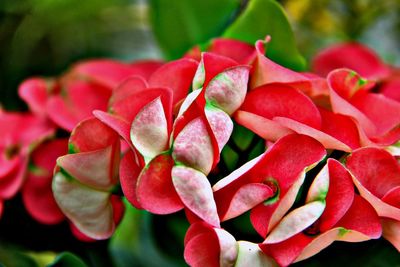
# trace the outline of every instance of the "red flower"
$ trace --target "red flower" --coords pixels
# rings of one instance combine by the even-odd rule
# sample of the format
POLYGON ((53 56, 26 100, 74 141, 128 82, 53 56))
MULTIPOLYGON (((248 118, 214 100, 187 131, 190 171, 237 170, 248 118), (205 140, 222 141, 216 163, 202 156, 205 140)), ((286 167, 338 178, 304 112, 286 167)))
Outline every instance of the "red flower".
MULTIPOLYGON (((256 55, 256 51, 253 45, 237 40, 233 39, 221 38, 216 38, 211 41, 209 46, 205 50, 208 52, 222 56, 227 57, 232 59, 240 64, 249 64, 255 59, 256 55)), ((185 56, 185 57, 194 59, 200 61, 201 59, 201 51, 199 46, 196 46, 189 50, 185 56)))
POLYGON ((332 71, 328 76, 327 80, 291 71, 276 64, 264 57, 262 50, 262 43, 258 41, 257 46, 258 55, 254 64, 254 71, 251 81, 251 90, 247 95, 243 105, 235 115, 236 121, 269 141, 276 141, 281 137, 290 133, 295 132, 311 136, 320 142, 327 148, 349 152, 362 146, 376 145, 381 146, 387 146, 396 142, 400 136, 400 120, 397 115, 400 111, 399 103, 380 94, 376 94, 368 91, 374 84, 363 79, 353 72, 344 69, 332 71))
POLYGON ((186 262, 193 267, 200 267, 205 266, 214 267, 233 266, 238 255, 238 247, 235 238, 223 229, 210 226, 203 222, 199 222, 192 224, 186 234, 184 242, 185 247, 184 256, 186 262))
POLYGON ((400 101, 400 89, 399 91, 400 79, 399 70, 392 66, 385 64, 370 48, 358 43, 344 43, 331 46, 320 52, 313 60, 313 69, 318 75, 325 76, 332 70, 340 68, 350 68, 366 78, 378 81, 379 83, 377 90, 384 95, 395 100, 400 101))
POLYGON ((198 222, 193 224, 192 224, 186 234, 184 242, 185 247, 184 256, 186 261, 190 266, 195 267, 209 266, 212 267, 229 267, 233 266, 238 267, 245 267, 252 266, 256 267, 267 266, 276 266, 275 261, 271 258, 263 253, 257 244, 245 241, 236 241, 232 235, 223 229, 212 227, 203 222, 198 222))
MULTIPOLYGON (((27 211, 32 217, 32 218, 41 223, 50 225, 57 224, 65 220, 66 218, 64 214, 60 209, 54 198, 52 189, 53 171, 58 157, 67 154, 68 148, 68 139, 55 139, 40 144, 32 153, 30 159, 30 165, 25 183, 23 185, 21 192, 24 205, 27 211)), ((71 230, 75 237, 82 241, 89 242, 96 241, 78 230, 74 224, 70 223, 71 230)), ((114 212, 115 221, 118 222, 122 216, 124 210, 114 212)), ((114 207, 123 207, 121 202, 113 199, 118 197, 112 195, 112 201, 116 203, 114 207)))
POLYGON ((323 144, 326 148, 349 151, 360 146, 359 135, 356 125, 349 117, 334 113, 322 106, 329 106, 329 89, 326 80, 307 74, 298 73, 285 68, 273 62, 264 56, 263 42, 258 41, 256 45, 257 51, 257 57, 253 64, 254 71, 251 77, 250 86, 251 90, 247 95, 243 105, 234 117, 238 123, 248 128, 265 139, 273 142, 286 135, 295 132, 311 136, 323 144))
POLYGON ((155 70, 161 66, 161 62, 149 61, 140 62, 130 65, 110 60, 93 60, 76 64, 70 71, 58 78, 54 79, 33 78, 29 79, 22 83, 19 89, 19 93, 21 98, 26 101, 32 112, 42 116, 48 117, 60 127, 68 131, 72 130, 78 122, 91 116, 94 109, 106 110, 108 101, 114 88, 124 80, 133 75, 142 75, 146 77, 155 70))
POLYGON ((222 221, 231 219, 251 209, 250 218, 254 228, 262 237, 266 237, 269 232, 276 226, 283 216, 291 207, 304 180, 306 171, 314 166, 325 157, 326 152, 323 146, 312 138, 302 135, 292 134, 284 137, 277 142, 266 152, 257 158, 244 165, 230 175, 220 181, 213 187, 219 215, 222 221))
POLYGON ((305 205, 290 212, 281 220, 269 234, 260 247, 266 254, 271 256, 282 266, 286 266, 292 263, 306 259, 316 254, 335 241, 359 242, 371 239, 375 239, 381 236, 382 230, 378 216, 370 204, 354 192, 354 186, 349 172, 336 160, 329 159, 327 164, 315 178, 308 192, 305 205))
POLYGON ((330 100, 332 109, 335 113, 344 115, 352 118, 356 125, 359 133, 361 146, 375 145, 386 146, 396 143, 400 138, 400 112, 400 102, 395 101, 381 94, 377 94, 370 91, 373 85, 373 83, 363 79, 355 73, 349 70, 344 69, 340 69, 331 72, 327 78, 330 90, 330 100))
POLYGON ((44 142, 33 151, 30 158, 30 166, 26 180, 21 191, 24 205, 27 211, 34 219, 43 224, 58 224, 66 218, 55 201, 51 188, 54 167, 55 167, 57 158, 68 153, 68 139, 56 139, 50 141, 44 142))
POLYGON ((12 197, 18 192, 22 185, 27 171, 29 155, 36 145, 54 133, 54 126, 46 120, 28 113, 19 113, 5 112, 0 109, 0 126, 1 130, 0 135, 0 201, 8 199, 12 197))
POLYGON ((74 130, 71 135, 68 146, 70 154, 61 157, 57 159, 57 167, 52 186, 55 199, 60 208, 72 223, 77 227, 79 231, 93 239, 104 239, 109 238, 112 234, 116 225, 122 217, 121 207, 122 203, 120 199, 112 196, 113 191, 118 182, 118 171, 120 156, 120 145, 119 136, 111 129, 95 118, 90 118, 80 123, 74 130))
POLYGON ((362 148, 353 152, 348 158, 346 162, 347 167, 353 175, 353 180, 362 197, 366 199, 375 209, 378 214, 381 218, 383 227, 383 236, 387 239, 400 251, 400 242, 398 229, 400 229, 400 166, 398 161, 391 154, 384 150, 376 148, 362 148))
MULTIPOLYGON (((172 213, 185 207, 196 216, 215 226, 220 226, 210 184, 206 176, 219 160, 219 153, 228 140, 233 128, 229 115, 233 113, 242 103, 246 90, 249 70, 247 66, 240 66, 231 59, 211 54, 205 53, 194 77, 194 70, 191 75, 172 76, 168 87, 168 79, 164 79, 163 85, 168 88, 148 89, 144 86, 132 88, 130 94, 128 89, 124 90, 124 94, 134 97, 135 101, 114 101, 111 108, 115 115, 110 115, 103 112, 96 112, 96 116, 118 131, 128 144, 132 147, 132 151, 127 154, 121 164, 121 183, 124 191, 131 203, 138 207, 160 214, 172 213), (172 127, 172 111, 181 100, 183 101, 172 127), (186 93, 193 80, 193 92, 186 97, 186 93)), ((182 59, 165 65, 151 77, 150 82, 159 71, 172 73, 194 65, 190 59, 182 59)))
POLYGON ((96 111, 94 115, 118 132, 131 149, 124 157, 121 163, 120 172, 121 185, 127 199, 137 208, 143 208, 155 213, 169 213, 177 211, 183 207, 173 187, 170 175, 173 162, 171 155, 163 153, 169 149, 169 137, 172 130, 173 109, 186 95, 197 67, 197 62, 189 59, 181 59, 167 64, 156 71, 149 79, 149 84, 139 77, 128 80, 115 90, 109 104, 110 113, 96 111), (137 180, 140 174, 140 182, 137 180), (145 201, 140 201, 141 197, 145 201))

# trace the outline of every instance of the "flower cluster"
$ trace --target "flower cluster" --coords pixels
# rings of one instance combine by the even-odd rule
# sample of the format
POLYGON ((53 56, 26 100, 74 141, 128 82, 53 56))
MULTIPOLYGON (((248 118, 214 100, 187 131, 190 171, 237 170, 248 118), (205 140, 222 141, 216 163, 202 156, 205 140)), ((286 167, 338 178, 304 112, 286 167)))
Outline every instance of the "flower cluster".
POLYGON ((357 44, 347 44, 328 49, 314 59, 314 73, 295 72, 273 62, 264 55, 269 38, 252 46, 235 40, 215 39, 205 53, 195 48, 180 59, 166 63, 147 61, 129 65, 111 61, 92 61, 79 64, 59 79, 31 79, 21 85, 20 93, 32 112, 28 114, 0 113, 0 124, 21 120, 21 126, 10 127, 1 140, 3 166, 0 170, 0 201, 10 198, 22 187, 23 200, 29 213, 40 222, 51 224, 68 218, 75 234, 82 240, 106 239, 112 235, 124 212, 121 194, 137 209, 143 209, 155 214, 169 214, 184 210, 190 225, 184 241, 184 258, 190 266, 286 266, 313 256, 335 241, 358 242, 385 237, 400 251, 400 177, 399 152, 400 128, 399 77, 396 69, 383 63, 371 51, 357 44), (245 127, 264 141, 264 151, 221 179, 221 153, 228 145, 235 127, 245 127), (262 241, 239 240, 224 225, 246 214, 250 216, 251 226, 262 241), (61 130, 72 132, 68 141, 57 136, 61 130), (351 61, 355 54, 360 61, 351 61))
MULTIPOLYGON (((27 211, 34 219, 43 224, 50 225, 57 224, 64 221, 66 217, 55 201, 51 187, 53 179, 53 171, 55 167, 57 158, 68 153, 68 139, 64 137, 69 134, 80 121, 92 116, 92 111, 96 109, 106 110, 108 101, 114 87, 131 75, 140 75, 146 77, 164 63, 156 61, 145 61, 128 64, 110 60, 93 60, 76 64, 65 74, 56 78, 48 78, 36 77, 28 79, 20 85, 19 94, 29 107, 30 112, 11 112, 0 110, 1 143, 0 148, 1 157, 0 172, 0 216, 3 209, 3 202, 13 197, 20 191, 22 196, 23 203, 27 211)), ((78 239, 89 241, 94 240, 82 234, 72 223, 71 229, 78 239)), ((123 213, 122 208, 117 217, 121 219, 123 213)))

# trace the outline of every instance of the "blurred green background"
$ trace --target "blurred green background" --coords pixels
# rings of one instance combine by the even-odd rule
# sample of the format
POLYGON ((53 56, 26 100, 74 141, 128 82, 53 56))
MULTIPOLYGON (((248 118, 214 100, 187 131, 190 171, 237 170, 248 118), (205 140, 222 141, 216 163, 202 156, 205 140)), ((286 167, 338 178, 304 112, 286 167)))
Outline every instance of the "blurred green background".
POLYGON ((159 58, 160 54, 150 30, 147 13, 148 6, 145 1, 136 0, 0 0, 0 101, 7 109, 17 109, 24 105, 18 100, 16 91, 19 83, 24 79, 33 75, 47 76, 58 75, 72 63, 78 60, 87 58, 110 57, 128 61, 141 58, 159 58))

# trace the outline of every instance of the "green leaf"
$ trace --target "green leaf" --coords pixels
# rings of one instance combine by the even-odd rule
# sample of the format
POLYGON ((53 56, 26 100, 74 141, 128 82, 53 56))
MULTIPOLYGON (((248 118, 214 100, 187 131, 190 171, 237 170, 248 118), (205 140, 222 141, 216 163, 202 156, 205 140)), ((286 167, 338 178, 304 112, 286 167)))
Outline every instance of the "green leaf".
POLYGON ((69 252, 63 252, 57 256, 54 262, 47 266, 50 267, 87 267, 83 260, 80 259, 80 258, 69 252))
POLYGON ((224 33, 222 37, 236 39, 253 44, 260 39, 264 39, 268 35, 272 37, 267 49, 267 56, 272 60, 286 67, 296 70, 305 70, 305 61, 298 51, 296 47, 294 36, 290 25, 283 9, 275 0, 253 0, 248 3, 246 8, 243 12, 224 33))
POLYGON ((221 153, 222 160, 224 161, 227 168, 229 172, 230 172, 234 171, 237 167, 237 163, 239 159, 239 157, 238 153, 233 150, 229 145, 226 145, 223 149, 221 153))
POLYGON ((234 15, 240 4, 241 0, 192 0, 188 1, 182 0, 151 0, 150 3, 151 20, 154 32, 167 58, 172 59, 181 57, 186 51, 196 44, 204 43, 213 37, 219 36, 227 26, 234 15))
POLYGON ((231 137, 236 146, 242 151, 245 151, 250 145, 255 135, 255 134, 246 128, 238 124, 235 124, 233 132, 231 137))
POLYGON ((36 261, 31 257, 18 250, 11 248, 0 247, 0 267, 4 266, 9 267, 18 267, 22 266, 27 267, 38 267, 38 265, 36 261))
MULTIPOLYGON (((126 201, 126 209, 124 217, 113 236, 110 243, 110 251, 116 267, 135 267, 156 266, 175 267, 183 265, 174 259, 168 258, 158 246, 157 242, 160 242, 159 236, 154 236, 152 229, 152 215, 145 211, 136 209, 126 201)), ((172 247, 174 245, 171 241, 172 247)))

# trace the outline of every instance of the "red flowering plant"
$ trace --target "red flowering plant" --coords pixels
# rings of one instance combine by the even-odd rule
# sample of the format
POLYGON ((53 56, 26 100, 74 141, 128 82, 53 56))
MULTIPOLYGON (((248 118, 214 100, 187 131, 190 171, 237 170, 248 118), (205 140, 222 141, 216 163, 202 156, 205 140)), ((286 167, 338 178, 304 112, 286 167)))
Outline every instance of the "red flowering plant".
POLYGON ((293 59, 286 59, 273 34, 260 41, 259 33, 254 40, 237 40, 236 34, 248 26, 243 18, 257 11, 261 2, 273 10, 278 18, 285 17, 277 4, 268 0, 252 1, 242 16, 220 37, 190 49, 181 58, 165 62, 145 61, 128 64, 110 60, 96 60, 79 63, 59 78, 33 78, 24 82, 19 89, 20 96, 27 102, 30 112, 18 114, 0 111, 1 128, 12 121, 13 126, 1 132, 0 215, 4 200, 11 198, 21 189, 22 200, 29 214, 40 223, 51 225, 66 222, 78 240, 92 242, 111 239, 111 243, 140 236, 140 228, 136 223, 151 214, 154 221, 172 217, 176 219, 182 258, 191 266, 286 266, 317 257, 339 243, 358 243, 383 237, 400 251, 400 167, 399 163, 400 105, 397 93, 395 68, 384 64, 373 54, 359 45, 352 44, 329 49, 314 60, 314 72, 299 72, 302 61, 296 50, 288 49, 293 59), (357 55, 362 61, 335 61, 335 55, 342 52, 351 56, 357 55))
POLYGON ((3 211, 3 202, 15 196, 23 185, 25 179, 25 175, 28 171, 29 167, 29 157, 32 152, 40 143, 40 142, 53 135, 55 131, 54 125, 44 119, 27 112, 25 113, 9 112, 0 110, 1 137, 0 146, 0 159, 1 165, 0 170, 0 198, 1 206, 0 211, 3 211))
MULTIPOLYGON (((1 111, 2 139, 2 171, 0 175, 2 182, 1 210, 3 210, 3 201, 12 198, 21 190, 22 201, 28 213, 37 221, 42 224, 51 225, 58 224, 65 220, 65 216, 55 201, 51 187, 56 159, 68 152, 68 140, 64 137, 82 120, 92 116, 92 111, 96 109, 105 109, 114 87, 127 78, 133 75, 140 75, 145 78, 162 65, 162 61, 149 60, 127 64, 111 60, 92 60, 77 64, 69 71, 60 77, 54 78, 43 78, 37 77, 26 80, 19 87, 19 95, 28 105, 30 112, 22 113, 14 113, 1 111)), ((87 241, 93 240, 80 233, 72 223, 72 230, 78 238, 87 241)), ((123 213, 120 207, 120 214, 116 220, 119 221, 123 213)))
POLYGON ((273 62, 263 55, 264 42, 258 41, 251 65, 240 65, 233 60, 210 52, 202 53, 199 65, 191 59, 180 59, 166 64, 150 76, 149 83, 139 77, 133 77, 115 89, 109 103, 108 112, 94 111, 99 130, 78 126, 70 140, 71 147, 90 146, 93 141, 105 144, 91 149, 72 149, 72 153, 58 159, 58 170, 53 183, 53 190, 57 201, 66 215, 82 232, 95 239, 108 238, 112 233, 114 222, 111 202, 113 187, 118 184, 117 171, 119 152, 113 148, 117 133, 128 148, 119 166, 121 187, 124 194, 134 207, 158 214, 169 214, 184 209, 191 226, 185 237, 185 260, 192 266, 211 266, 286 265, 312 257, 335 241, 358 242, 380 238, 382 234, 398 247, 397 231, 398 225, 396 197, 399 166, 395 156, 384 150, 399 140, 398 132, 400 104, 380 94, 370 91, 372 84, 352 71, 343 69, 332 71, 326 79, 289 70, 273 62), (232 115, 236 121, 256 133, 266 141, 267 149, 261 155, 246 163, 212 186, 209 179, 217 176, 221 152, 231 136, 233 130, 232 115), (249 212, 251 225, 263 241, 236 241, 235 233, 224 229, 224 223, 235 219, 249 212), (377 120, 376 110, 366 109, 366 103, 374 106, 387 105, 382 120, 377 120), (154 81, 171 72, 186 74, 164 79, 161 85, 154 81), (388 173, 381 182, 386 186, 376 186, 376 173, 388 173), (88 210, 81 208, 79 196, 84 197, 88 210), (84 134, 88 139, 78 137, 78 133, 84 134), (114 131, 114 138, 108 137, 114 131))

